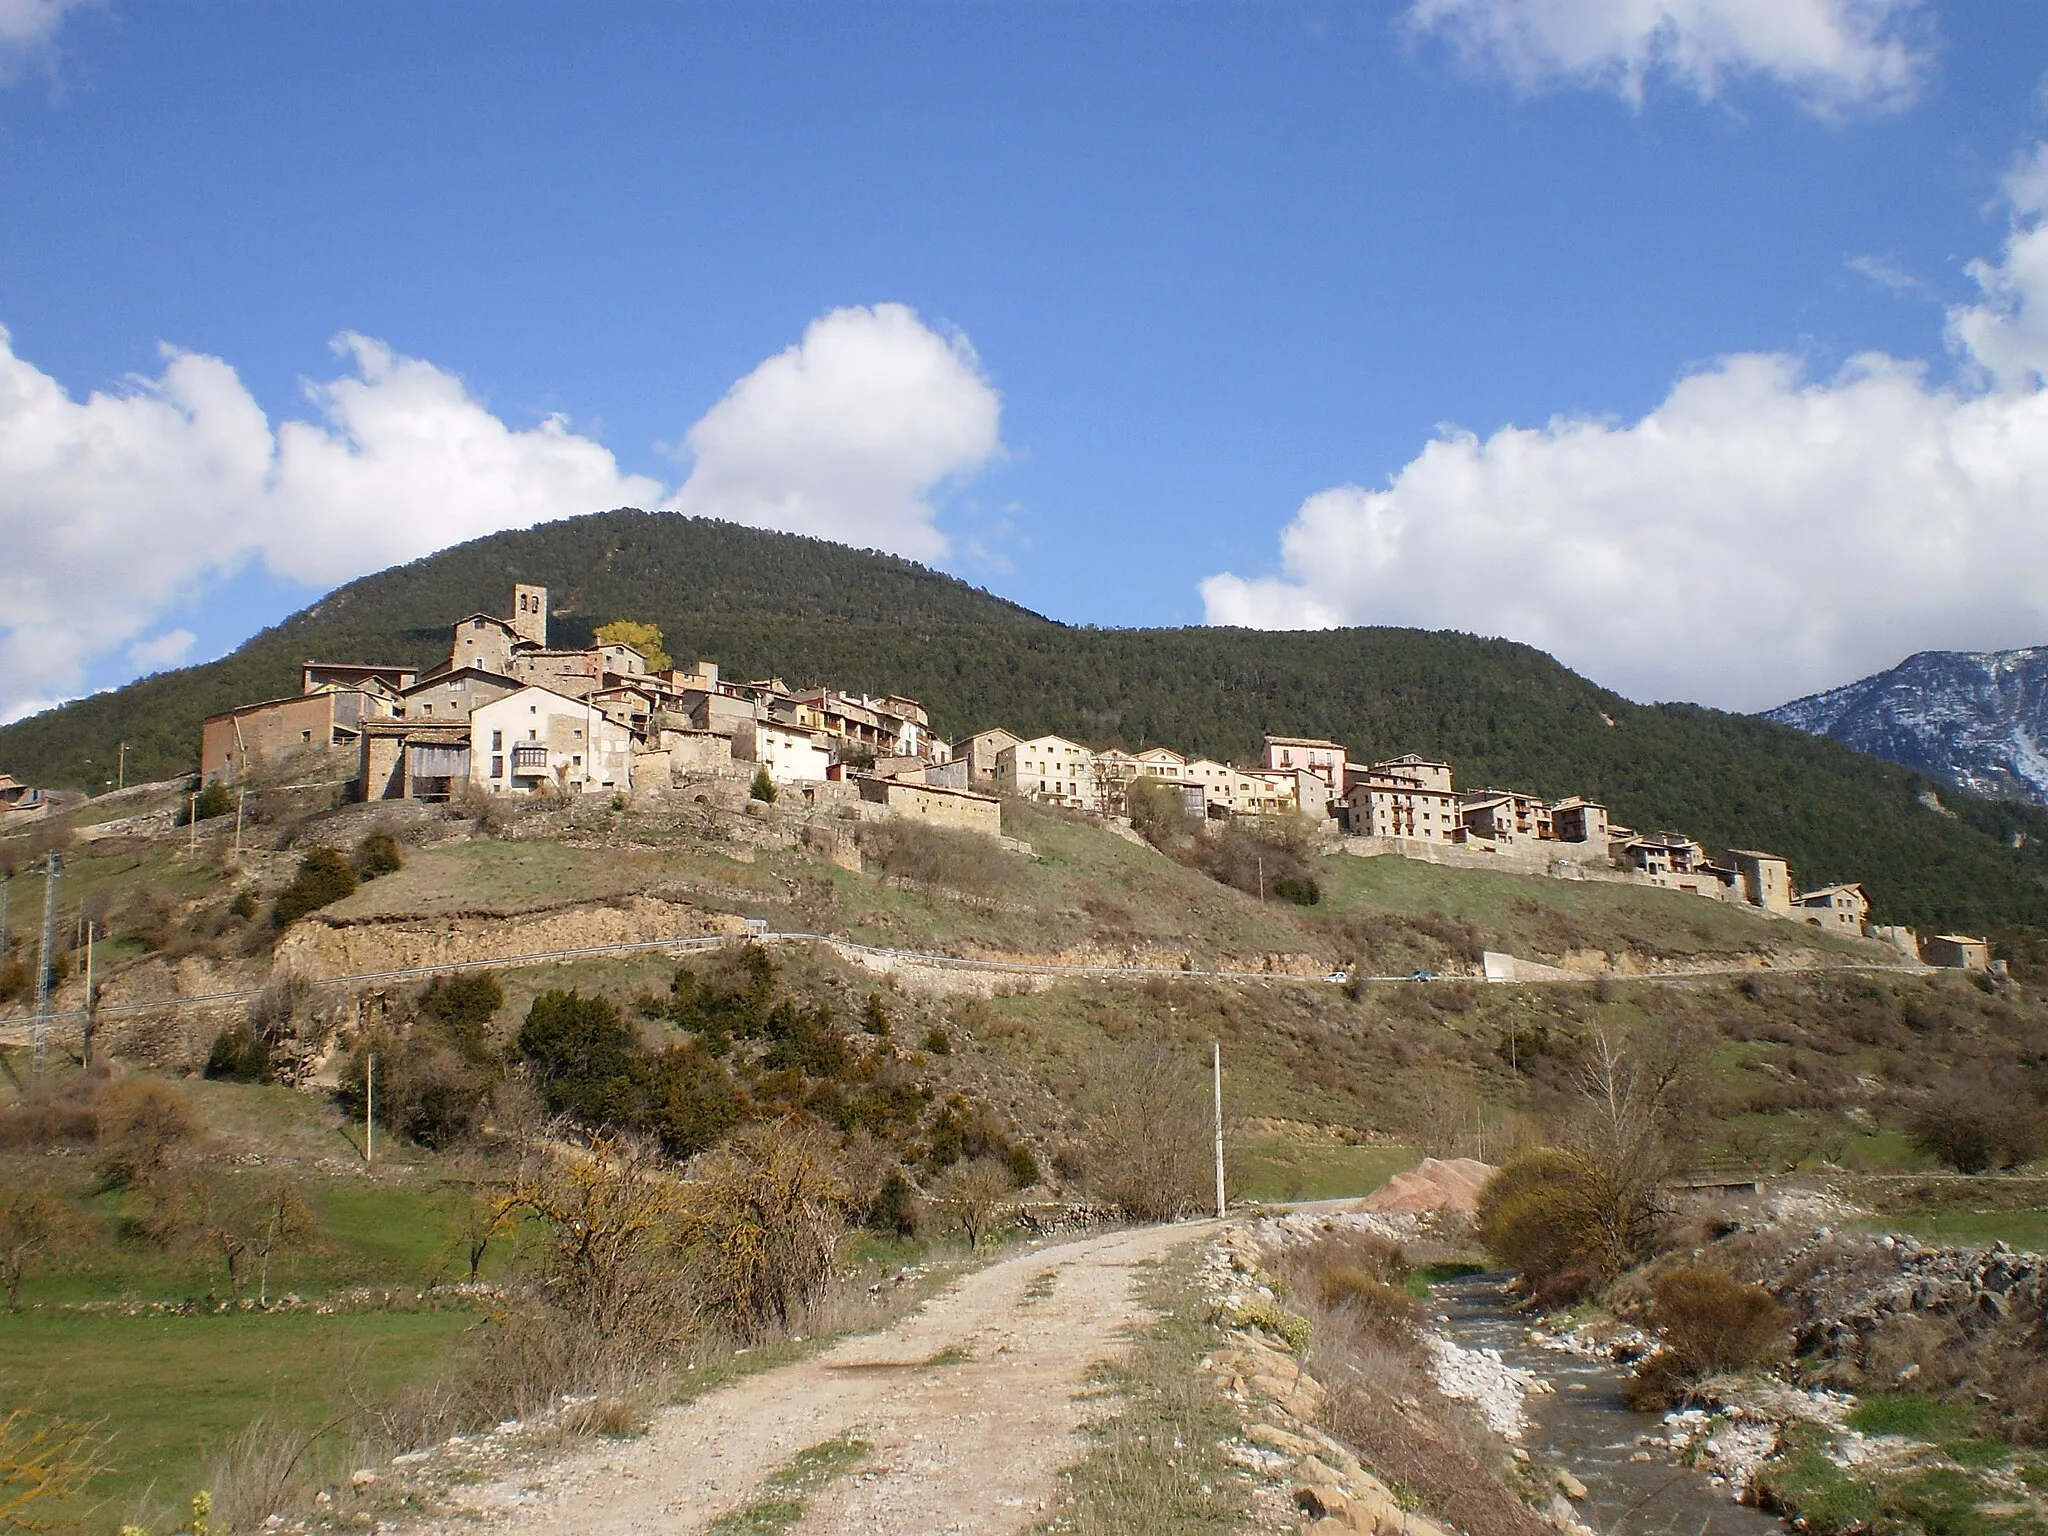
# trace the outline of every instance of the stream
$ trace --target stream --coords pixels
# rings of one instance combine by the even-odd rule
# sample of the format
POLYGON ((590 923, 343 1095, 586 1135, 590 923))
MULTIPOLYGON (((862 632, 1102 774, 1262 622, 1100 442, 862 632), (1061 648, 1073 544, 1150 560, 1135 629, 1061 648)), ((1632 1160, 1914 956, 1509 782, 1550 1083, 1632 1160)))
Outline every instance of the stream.
POLYGON ((1672 1465, 1664 1448, 1639 1446, 1638 1436, 1663 1434, 1661 1417, 1629 1408, 1622 1390, 1624 1371, 1608 1362, 1541 1348, 1527 1340, 1528 1320, 1509 1308, 1504 1274, 1476 1274, 1439 1282, 1429 1292, 1437 1310, 1450 1320, 1438 1325, 1460 1347, 1497 1350, 1503 1361, 1548 1379, 1557 1387, 1554 1394, 1530 1394, 1523 1404, 1530 1423, 1522 1443, 1537 1463, 1569 1471, 1584 1483, 1589 1496, 1576 1505, 1579 1519, 1604 1536, 1783 1536, 1788 1528, 1772 1516, 1735 1502, 1703 1472, 1672 1465), (1636 1463, 1630 1456, 1647 1448, 1654 1459, 1636 1463))

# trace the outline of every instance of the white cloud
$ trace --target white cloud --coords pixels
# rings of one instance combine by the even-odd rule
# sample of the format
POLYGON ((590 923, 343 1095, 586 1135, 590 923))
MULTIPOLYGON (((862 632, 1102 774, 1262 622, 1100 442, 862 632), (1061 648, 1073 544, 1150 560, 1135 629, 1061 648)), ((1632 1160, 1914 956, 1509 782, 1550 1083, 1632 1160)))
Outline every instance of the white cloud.
POLYGON ((0 338, 0 662, 0 719, 76 695, 96 659, 119 654, 140 671, 183 661, 192 637, 152 633, 162 613, 253 561, 300 584, 334 584, 486 533, 623 505, 664 507, 929 557, 947 550, 930 498, 945 483, 973 473, 999 451, 999 402, 964 338, 942 339, 901 305, 836 310, 812 323, 802 341, 744 377, 688 434, 695 470, 673 498, 658 480, 623 472, 609 450, 554 418, 516 429, 475 399, 456 375, 358 334, 334 342, 349 371, 305 388, 313 418, 273 424, 224 360, 166 349, 163 372, 76 400, 0 338))
POLYGON ((179 628, 131 643, 127 651, 128 662, 139 672, 148 673, 178 666, 188 657, 197 638, 191 630, 179 628))
POLYGON ((1918 291, 1921 286, 1919 280, 1890 258, 1873 254, 1861 254, 1849 258, 1846 263, 1849 268, 1878 286, 1892 293, 1902 295, 1918 291))
POLYGON ((11 79, 24 63, 48 51, 54 43, 66 13, 98 2, 94 0, 0 0, 0 83, 11 79))
MULTIPOLYGON (((353 336, 339 343, 356 364, 356 375, 308 388, 321 420, 287 423, 275 432, 232 368, 217 358, 169 351, 162 374, 74 402, 55 381, 18 356, 0 329, 0 549, 0 712, 14 713, 25 699, 75 695, 94 659, 132 647, 167 606, 255 559, 299 582, 339 581, 495 529, 660 497, 658 482, 620 472, 608 451, 551 420, 531 429, 512 430, 471 399, 453 376, 353 336)), ((130 653, 137 667, 170 661, 161 636, 130 653)))
POLYGON ((812 322, 800 343, 769 359, 740 381, 691 429, 686 442, 696 462, 674 505, 679 511, 865 545, 928 560, 948 553, 949 541, 936 525, 933 492, 978 471, 1000 452, 1000 399, 964 338, 939 337, 902 304, 840 308, 812 322))
POLYGON ((1499 73, 1526 92, 1562 83, 1609 89, 1640 107, 1648 77, 1660 73, 1706 101, 1718 97, 1730 77, 1759 76, 1787 90, 1809 110, 1827 117, 1852 107, 1892 109, 1910 102, 1931 63, 1929 26, 1921 0, 1415 0, 1404 18, 1414 30, 1442 37, 1474 68, 1499 73))
POLYGON ((1961 384, 1934 385, 1920 366, 1874 353, 1817 382, 1787 355, 1737 354, 1680 381, 1654 410, 1633 423, 1561 417, 1540 428, 1449 434, 1430 444, 1379 490, 1343 485, 1308 498, 1281 537, 1281 577, 1213 576, 1202 584, 1210 622, 1281 628, 1376 622, 1465 629, 1530 642, 1634 698, 1685 697, 1740 709, 1758 709, 1883 668, 1912 650, 2039 644, 2048 633, 2048 243, 2036 209, 2023 208, 2002 260, 1975 268, 1984 300, 1951 312, 1950 335, 1964 366, 1961 384))

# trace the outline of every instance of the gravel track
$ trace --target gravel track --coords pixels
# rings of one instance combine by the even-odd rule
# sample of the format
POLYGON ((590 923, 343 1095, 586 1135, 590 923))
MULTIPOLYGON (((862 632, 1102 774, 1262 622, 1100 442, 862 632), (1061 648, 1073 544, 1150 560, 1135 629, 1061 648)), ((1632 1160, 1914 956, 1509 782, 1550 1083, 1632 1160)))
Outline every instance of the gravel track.
POLYGON ((817 1356, 729 1384, 687 1405, 663 1409, 641 1439, 595 1443, 493 1482, 450 1490, 456 1510, 420 1532, 515 1532, 525 1536, 622 1536, 626 1533, 694 1533, 755 1500, 767 1478, 805 1448, 850 1433, 874 1447, 863 1465, 816 1495, 797 1532, 882 1536, 1013 1533, 1029 1528, 1050 1506, 1058 1472, 1085 1454, 1081 1426, 1095 1411, 1083 1397, 1091 1364, 1118 1353, 1132 1324, 1142 1320, 1138 1266, 1220 1229, 1208 1221, 1100 1235, 1032 1249, 969 1275, 887 1330, 850 1339, 817 1356))

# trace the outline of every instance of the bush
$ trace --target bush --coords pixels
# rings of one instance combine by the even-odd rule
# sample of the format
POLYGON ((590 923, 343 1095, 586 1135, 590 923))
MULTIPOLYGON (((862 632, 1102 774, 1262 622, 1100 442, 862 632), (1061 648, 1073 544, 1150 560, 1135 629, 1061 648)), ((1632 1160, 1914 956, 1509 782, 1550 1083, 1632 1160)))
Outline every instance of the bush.
POLYGON ((270 1052, 268 1044, 247 1022, 239 1022, 221 1031, 214 1040, 204 1070, 205 1078, 250 1082, 266 1082, 270 1076, 270 1052))
POLYGON ((2045 1139, 2041 1107, 1994 1088, 1983 1082, 1952 1083, 1910 1117, 1907 1127, 1909 1140, 1918 1149, 1963 1174, 1977 1174, 1995 1167, 2014 1167, 2040 1154, 2045 1139))
POLYGON ((750 786, 749 797, 754 800, 773 805, 780 794, 765 766, 757 769, 750 786))
POLYGON ((1212 1194, 1212 1131, 1206 1076, 1191 1060, 1153 1041, 1112 1054, 1098 1066, 1083 1104, 1085 1159, 1091 1187, 1133 1220, 1169 1220, 1203 1207, 1212 1194))
POLYGON ((465 1058, 479 1065, 496 1055, 488 1029, 505 1000, 502 986, 492 971, 477 971, 434 977, 419 998, 420 1013, 437 1023, 465 1058))
POLYGON ((96 1108, 96 1128, 101 1157, 97 1173, 102 1186, 109 1189, 142 1187, 167 1169, 175 1156, 199 1137, 199 1126, 184 1098, 163 1084, 140 1080, 112 1083, 99 1096, 96 1108))
POLYGON ((708 1308, 742 1337, 755 1341, 797 1324, 824 1295, 836 1274, 847 1228, 847 1187, 823 1134, 791 1121, 749 1126, 693 1165, 680 1225, 708 1308))
POLYGON ((313 911, 345 898, 356 889, 357 879, 347 860, 337 849, 316 846, 305 855, 293 880, 278 897, 273 910, 273 922, 280 929, 313 911))
POLYGON ((899 819, 861 824, 858 843, 866 861, 893 877, 916 880, 979 896, 993 897, 1013 887, 1018 880, 1017 861, 994 839, 982 833, 899 819))
POLYGON ((1188 813, 1180 790, 1151 776, 1141 775, 1130 784, 1126 792, 1126 806, 1132 828, 1156 848, 1168 852, 1187 841, 1198 829, 1188 813))
POLYGON ((637 1046, 635 1033, 612 1001, 599 996, 585 997, 576 990, 551 990, 534 999, 516 1042, 546 1106, 590 1123, 628 1119, 632 1106, 632 1065, 637 1046))
POLYGON ((1550 1148, 1518 1156, 1505 1165, 1483 1193, 1478 1210, 1479 1237, 1496 1259, 1518 1272, 1541 1303, 1552 1306, 1579 1298, 1625 1268, 1628 1256, 1613 1254, 1600 1216, 1601 1182, 1580 1158, 1550 1148))
POLYGON ((920 1192, 901 1167, 890 1170, 865 1215, 865 1225, 874 1230, 903 1238, 916 1238, 922 1234, 926 1223, 925 1203, 920 1192))
POLYGON ((1696 1266, 1683 1266, 1666 1272, 1652 1281, 1648 1320, 1661 1336, 1664 1348, 1640 1367, 1630 1390, 1631 1401, 1641 1409, 1668 1407, 1699 1381, 1718 1373, 1746 1368, 1773 1354, 1787 1326, 1787 1313, 1772 1295, 1761 1287, 1742 1284, 1717 1270, 1696 1266))
POLYGON ((358 880, 367 881, 402 870, 404 862, 398 842, 394 836, 386 832, 373 832, 359 841, 354 851, 353 870, 358 880))
POLYGON ((226 814, 234 809, 235 801, 233 793, 225 783, 215 780, 207 783, 199 792, 191 807, 191 814, 199 820, 207 820, 226 814))
POLYGON ((952 1052, 951 1038, 943 1028, 934 1027, 923 1036, 922 1049, 930 1054, 942 1057, 950 1056, 952 1052))

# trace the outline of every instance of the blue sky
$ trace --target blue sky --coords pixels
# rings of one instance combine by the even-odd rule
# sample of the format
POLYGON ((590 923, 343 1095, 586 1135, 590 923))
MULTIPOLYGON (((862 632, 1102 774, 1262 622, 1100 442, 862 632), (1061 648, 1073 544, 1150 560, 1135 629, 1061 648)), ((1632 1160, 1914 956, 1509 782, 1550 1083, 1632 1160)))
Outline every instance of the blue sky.
POLYGON ((636 499, 903 550, 1064 620, 1108 624, 1402 622, 1508 633, 1632 694, 1759 708, 1930 648, 2048 643, 2048 463, 2037 448, 2048 265, 2030 159, 2048 127, 2048 8, 2033 0, 1663 0, 1658 30, 1634 34, 1618 0, 1423 0, 1418 4, 249 5, 0 0, 0 322, 12 339, 0 393, 0 536, 0 717, 165 663, 216 655, 332 583, 475 533, 636 499))

